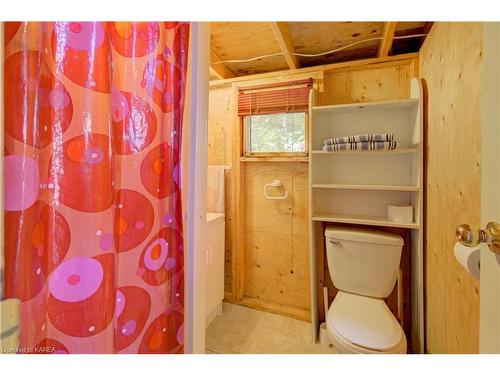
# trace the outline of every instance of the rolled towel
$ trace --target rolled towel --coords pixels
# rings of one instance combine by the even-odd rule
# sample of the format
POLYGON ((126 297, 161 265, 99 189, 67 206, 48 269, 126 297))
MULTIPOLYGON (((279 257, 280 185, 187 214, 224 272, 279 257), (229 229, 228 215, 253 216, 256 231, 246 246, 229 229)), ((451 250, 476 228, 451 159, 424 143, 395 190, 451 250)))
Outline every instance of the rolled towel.
POLYGON ((392 133, 385 133, 381 134, 368 134, 349 136, 340 137, 323 140, 325 145, 343 144, 347 143, 364 142, 369 142, 376 141, 380 142, 387 141, 391 141, 394 139, 392 133))
POLYGON ((339 144, 327 145, 323 145, 323 151, 366 151, 389 150, 394 150, 397 146, 397 142, 393 140, 389 141, 382 141, 360 142, 356 142, 339 144))

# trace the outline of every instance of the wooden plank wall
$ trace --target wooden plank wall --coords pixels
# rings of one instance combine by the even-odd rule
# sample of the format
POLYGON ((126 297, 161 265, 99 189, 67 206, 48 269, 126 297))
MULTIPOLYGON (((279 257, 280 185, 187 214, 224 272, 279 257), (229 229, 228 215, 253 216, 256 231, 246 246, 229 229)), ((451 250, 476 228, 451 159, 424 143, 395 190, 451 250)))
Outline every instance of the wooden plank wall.
MULTIPOLYGON (((210 89, 209 96, 209 120, 208 143, 208 165, 217 165, 232 166, 233 150, 233 128, 235 113, 234 95, 232 85, 228 85, 210 89)), ((232 255, 234 232, 234 213, 231 208, 233 203, 232 184, 233 170, 230 168, 225 170, 225 207, 226 209, 225 216, 225 290, 229 292, 231 288, 232 274, 233 270, 232 263, 232 255)))
MULTIPOLYGON (((287 162, 269 163, 254 162, 256 163, 245 163, 243 184, 245 200, 244 227, 245 232, 244 263, 244 289, 246 297, 267 301, 306 311, 304 312, 296 311, 295 316, 308 318, 310 309, 309 273, 308 228, 308 163, 287 162), (288 190, 289 196, 287 200, 268 200, 263 195, 263 185, 270 182, 274 179, 281 179, 284 189, 288 190)), ((283 195, 283 190, 275 193, 283 195)))
MULTIPOLYGON (((230 218, 226 222, 226 297, 231 300, 234 293, 234 273, 238 268, 243 270, 243 299, 240 303, 308 320, 310 307, 308 239, 308 220, 307 163, 295 162, 241 162, 242 186, 244 198, 243 228, 244 232, 242 268, 236 265, 235 233, 237 229, 233 217, 238 206, 226 200, 226 215, 230 218), (268 201, 263 198, 263 184, 269 182, 274 178, 281 178, 291 197, 284 201, 268 201)), ((418 72, 418 59, 411 59, 391 61, 378 64, 346 66, 336 69, 301 72, 301 70, 288 74, 279 73, 255 79, 242 78, 241 83, 234 79, 225 83, 220 81, 215 85, 211 85, 209 100, 209 164, 225 164, 234 167, 235 155, 240 149, 234 140, 237 123, 235 107, 237 85, 252 85, 313 77, 318 90, 318 101, 321 105, 408 98, 410 91, 410 81, 418 72)), ((235 194, 235 186, 226 185, 226 196, 229 201, 235 194)), ((226 181, 235 183, 230 176, 234 171, 226 171, 226 181)))
POLYGON ((416 62, 410 63, 404 64, 382 64, 374 69, 344 69, 340 71, 325 74, 324 83, 324 90, 320 97, 321 105, 336 104, 341 104, 357 102, 381 101, 386 100, 405 99, 409 97, 411 77, 416 76, 415 68, 416 62))
POLYGON ((432 353, 477 353, 479 348, 479 283, 465 272, 455 259, 453 252, 455 227, 464 222, 477 227, 480 223, 481 130, 482 70, 482 25, 478 23, 435 23, 420 52, 420 75, 425 81, 428 104, 426 118, 428 143, 427 166, 427 206, 426 221, 427 225, 426 282, 426 324, 427 352, 432 353))

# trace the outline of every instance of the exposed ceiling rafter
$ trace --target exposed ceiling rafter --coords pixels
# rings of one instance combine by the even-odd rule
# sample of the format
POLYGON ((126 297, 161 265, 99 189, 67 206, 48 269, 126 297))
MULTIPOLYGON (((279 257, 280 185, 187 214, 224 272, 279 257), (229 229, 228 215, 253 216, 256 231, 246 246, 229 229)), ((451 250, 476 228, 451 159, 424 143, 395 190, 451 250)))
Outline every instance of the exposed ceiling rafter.
POLYGON ((385 22, 382 34, 382 39, 379 45, 377 57, 383 57, 388 56, 391 50, 394 38, 397 22, 385 22))
MULTIPOLYGON (((429 34, 431 30, 434 23, 435 22, 426 22, 424 26, 423 33, 428 34, 429 34)), ((426 38, 426 36, 421 38, 422 45, 426 38)))
POLYGON ((290 69, 296 69, 300 68, 300 63, 298 59, 294 54, 294 45, 289 33, 288 28, 285 22, 270 22, 270 25, 274 33, 277 42, 290 69))

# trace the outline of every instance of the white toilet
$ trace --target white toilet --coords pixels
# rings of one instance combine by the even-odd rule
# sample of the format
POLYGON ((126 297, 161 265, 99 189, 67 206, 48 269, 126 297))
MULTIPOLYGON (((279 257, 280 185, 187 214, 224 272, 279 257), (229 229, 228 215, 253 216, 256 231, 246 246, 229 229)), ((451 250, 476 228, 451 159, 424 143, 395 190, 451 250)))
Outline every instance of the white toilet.
POLYGON ((338 293, 328 311, 326 321, 328 334, 337 353, 392 354, 399 354, 406 353, 407 347, 406 337, 402 328, 383 300, 391 294, 395 284, 399 267, 403 243, 403 239, 398 235, 381 231, 353 228, 338 227, 330 224, 325 231, 328 268, 334 285, 338 289, 338 293))

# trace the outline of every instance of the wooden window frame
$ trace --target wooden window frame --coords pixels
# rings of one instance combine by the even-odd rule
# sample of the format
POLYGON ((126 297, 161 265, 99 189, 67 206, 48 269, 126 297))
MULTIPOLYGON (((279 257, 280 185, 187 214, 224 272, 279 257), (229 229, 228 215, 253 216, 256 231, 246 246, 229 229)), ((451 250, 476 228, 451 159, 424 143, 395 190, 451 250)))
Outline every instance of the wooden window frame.
MULTIPOLYGON (((274 157, 283 159, 288 157, 292 160, 297 157, 309 157, 309 152, 308 148, 309 144, 309 115, 308 111, 301 111, 295 113, 304 113, 305 117, 304 128, 304 136, 305 148, 303 152, 250 152, 249 147, 250 136, 249 138, 250 127, 245 120, 246 117, 250 117, 252 115, 240 116, 240 123, 242 130, 242 156, 252 158, 274 158, 274 157)), ((281 112, 279 113, 273 113, 276 114, 284 114, 288 112, 281 112)))

